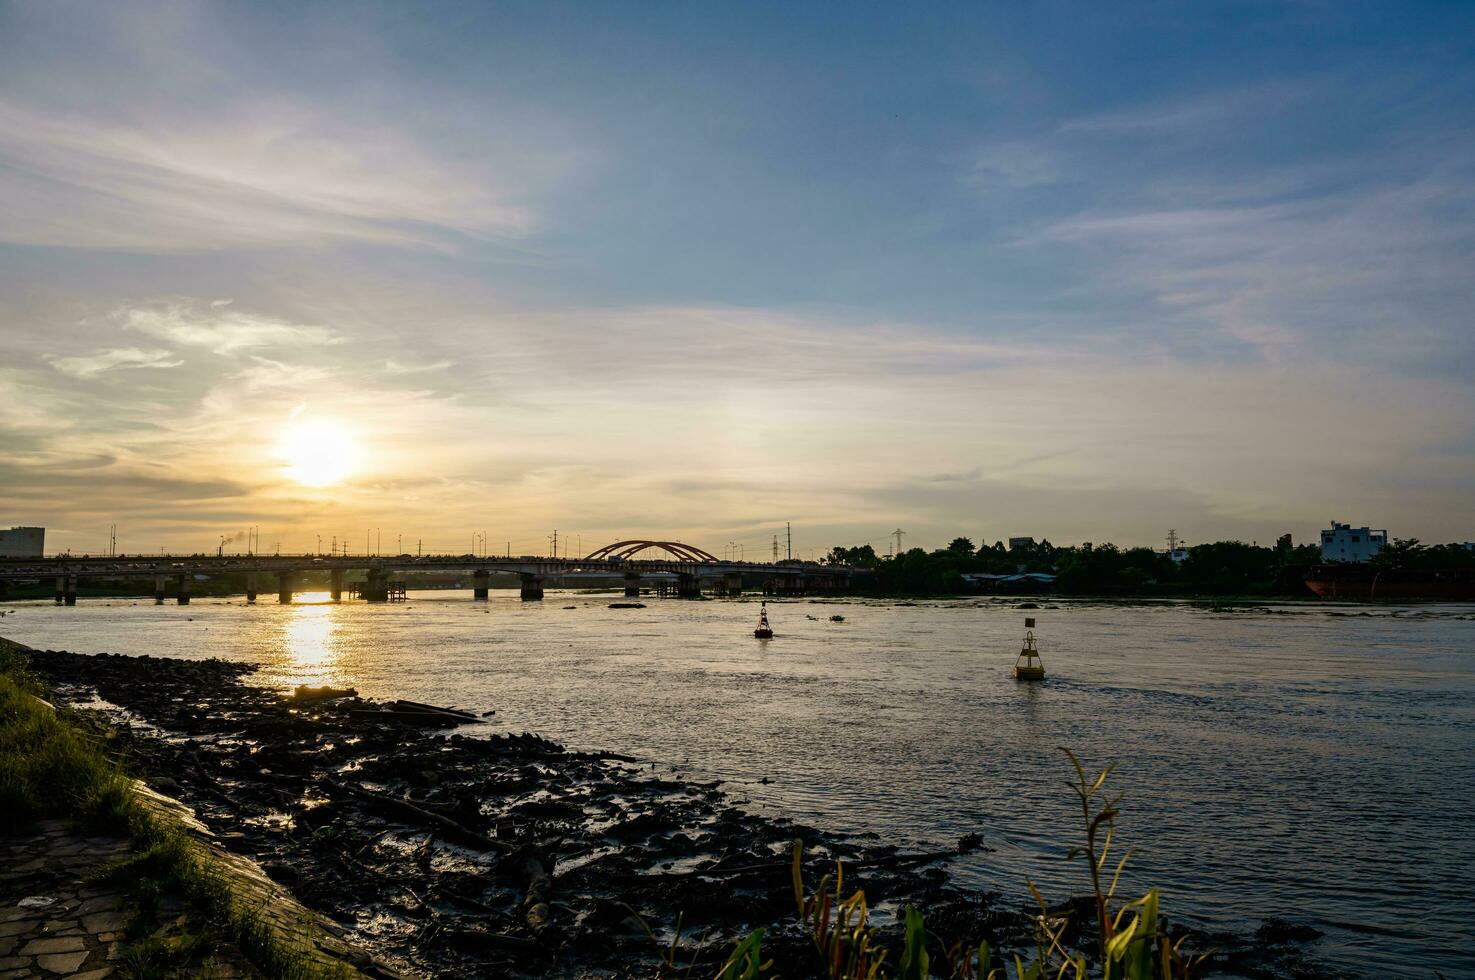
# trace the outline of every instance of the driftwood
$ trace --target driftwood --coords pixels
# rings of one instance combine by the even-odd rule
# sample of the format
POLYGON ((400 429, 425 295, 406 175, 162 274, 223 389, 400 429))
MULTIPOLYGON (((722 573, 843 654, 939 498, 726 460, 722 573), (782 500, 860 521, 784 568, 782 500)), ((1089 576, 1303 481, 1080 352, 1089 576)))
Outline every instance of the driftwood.
POLYGON ((352 688, 335 689, 329 686, 323 686, 315 688, 304 685, 299 685, 287 700, 295 704, 322 702, 347 698, 356 698, 358 694, 357 690, 352 688))
POLYGON ((478 721, 476 714, 458 709, 441 707, 418 702, 400 699, 389 703, 390 707, 401 710, 441 714, 471 722, 478 721))
MULTIPOLYGON (((675 880, 700 877, 734 877, 740 875, 782 871, 788 873, 792 867, 791 862, 770 862, 723 868, 719 863, 704 869, 653 874, 636 872, 625 872, 617 876, 628 879, 658 880, 675 880)), ((845 869, 880 868, 890 869, 930 863, 956 857, 960 854, 957 849, 916 854, 895 854, 877 858, 856 860, 838 859, 845 869)))
POLYGON ((432 827, 442 832, 443 836, 464 845, 505 855, 514 852, 513 846, 472 830, 443 815, 426 810, 405 800, 331 780, 324 780, 326 786, 360 800, 381 811, 411 822, 432 827))
POLYGON ((549 901, 552 888, 552 878, 546 871, 541 860, 525 847, 509 858, 509 864, 527 880, 527 889, 522 907, 526 923, 535 935, 541 934, 551 923, 551 909, 549 901))
POLYGON ((324 780, 328 787, 356 798, 385 813, 423 825, 429 825, 455 842, 504 855, 503 865, 527 882, 523 905, 524 919, 535 935, 541 933, 551 924, 552 914, 550 903, 553 881, 540 857, 525 846, 517 847, 476 832, 443 815, 426 810, 407 801, 369 790, 330 780, 324 780))
POLYGON ((351 709, 349 715, 357 719, 401 723, 429 727, 452 727, 458 725, 472 723, 476 719, 469 719, 442 711, 427 711, 419 709, 404 709, 387 706, 376 709, 351 709))

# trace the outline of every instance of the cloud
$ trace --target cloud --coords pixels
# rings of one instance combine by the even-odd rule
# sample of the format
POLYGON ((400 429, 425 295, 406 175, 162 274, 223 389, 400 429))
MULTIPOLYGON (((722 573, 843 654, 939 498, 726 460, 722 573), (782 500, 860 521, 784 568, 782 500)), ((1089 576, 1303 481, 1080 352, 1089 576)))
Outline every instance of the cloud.
POLYGON ((1458 326, 1475 313, 1469 297, 1466 270, 1475 259, 1475 195, 1470 162, 1452 158, 1439 166, 1396 182, 1303 196, 1290 201, 1226 203, 1234 188, 1220 194, 1204 189, 1205 202, 1196 206, 1090 210, 1050 224, 1020 244, 1062 243, 1078 247, 1098 263, 1098 278, 1144 291, 1156 303, 1156 311, 1185 330, 1209 328, 1200 340, 1229 339, 1259 357, 1337 358, 1389 364, 1420 372, 1469 363, 1473 338, 1458 326))
POLYGON ((976 154, 971 168, 964 174, 964 182, 982 192, 1001 186, 1007 188, 1025 188, 1049 185, 1061 181, 1063 174, 1058 153, 1041 143, 1026 141, 1011 141, 985 147, 976 154))
POLYGON ((1072 118, 1060 124, 1059 131, 1064 133, 1139 135, 1144 133, 1202 128, 1254 113, 1274 112, 1310 101, 1336 87, 1329 78, 1302 78, 1281 80, 1236 88, 1215 90, 1199 96, 1161 101, 1118 110, 1113 110, 1072 118))
POLYGON ((219 355, 229 355, 254 349, 287 348, 334 345, 346 339, 336 331, 322 326, 298 324, 230 308, 214 306, 203 310, 193 305, 175 304, 122 310, 116 316, 126 328, 181 345, 203 347, 219 355))
POLYGON ((421 364, 405 364, 391 358, 384 361, 384 371, 391 375, 405 375, 431 372, 443 370, 452 366, 453 362, 447 359, 421 364))
POLYGON ((0 239, 20 244, 172 252, 242 246, 298 245, 340 241, 362 241, 430 249, 452 248, 457 236, 520 236, 535 227, 535 214, 492 176, 435 154, 405 134, 382 126, 354 125, 318 109, 275 102, 225 106, 205 118, 191 117, 182 110, 154 119, 129 120, 0 100, 0 239))
POLYGON ((89 355, 60 357, 48 356, 44 359, 54 368, 64 374, 80 379, 92 379, 114 369, 161 368, 170 368, 182 365, 184 361, 176 358, 171 351, 162 349, 116 348, 98 351, 89 355))

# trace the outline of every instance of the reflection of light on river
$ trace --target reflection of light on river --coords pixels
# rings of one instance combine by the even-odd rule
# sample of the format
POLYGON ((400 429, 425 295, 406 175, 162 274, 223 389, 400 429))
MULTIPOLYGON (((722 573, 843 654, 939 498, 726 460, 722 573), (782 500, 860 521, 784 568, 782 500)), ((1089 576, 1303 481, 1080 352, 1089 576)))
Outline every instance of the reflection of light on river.
POLYGON ((305 604, 293 606, 290 621, 286 625, 283 641, 285 657, 291 673, 300 673, 303 683, 321 683, 334 667, 333 637, 337 627, 334 606, 324 603, 312 604, 318 594, 308 593, 301 596, 305 604))

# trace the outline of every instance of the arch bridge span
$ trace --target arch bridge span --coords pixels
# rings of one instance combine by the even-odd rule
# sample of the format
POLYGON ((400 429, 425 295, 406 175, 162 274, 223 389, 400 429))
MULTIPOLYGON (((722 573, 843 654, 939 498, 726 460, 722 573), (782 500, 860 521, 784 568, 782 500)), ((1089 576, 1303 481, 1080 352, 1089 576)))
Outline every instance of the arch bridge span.
POLYGON ((617 542, 598 549, 586 557, 584 561, 626 560, 643 551, 654 549, 663 550, 680 561, 689 562, 719 562, 717 557, 697 547, 678 542, 631 539, 617 542))

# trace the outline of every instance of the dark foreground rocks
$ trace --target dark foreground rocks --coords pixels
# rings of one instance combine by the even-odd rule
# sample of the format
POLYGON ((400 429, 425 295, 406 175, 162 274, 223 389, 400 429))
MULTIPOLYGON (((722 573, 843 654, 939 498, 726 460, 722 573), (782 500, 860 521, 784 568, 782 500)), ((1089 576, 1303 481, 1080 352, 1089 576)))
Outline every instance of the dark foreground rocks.
MULTIPOLYGON (((71 700, 108 702, 119 748, 136 774, 187 803, 227 845, 254 858, 304 904, 336 922, 346 938, 409 971, 436 976, 572 975, 649 977, 660 967, 679 919, 682 938, 672 958, 695 977, 714 975, 735 938, 764 927, 764 954, 784 977, 812 975, 812 950, 796 919, 789 861, 794 840, 802 841, 810 888, 843 859, 847 894, 859 886, 882 921, 907 902, 922 908, 939 947, 933 964, 946 973, 945 946, 988 939, 996 949, 1033 947, 1033 915, 993 894, 962 890, 948 884, 947 857, 981 845, 975 834, 951 847, 908 848, 828 834, 793 822, 748 814, 732 806, 717 785, 661 779, 647 764, 613 754, 574 752, 534 735, 496 735, 483 723, 448 730, 419 706, 392 709, 354 697, 291 697, 241 681, 255 668, 232 663, 37 651, 31 667, 71 700)), ((1219 963, 1249 975, 1285 975, 1273 960, 1239 945, 1219 963)))

